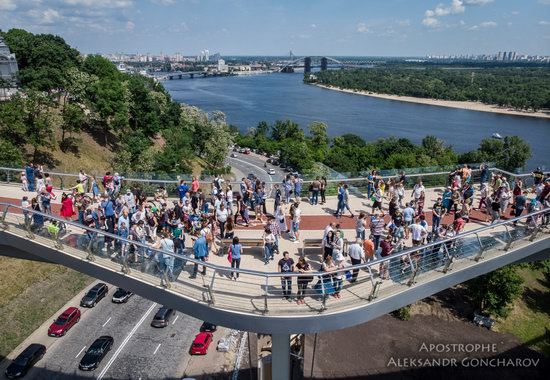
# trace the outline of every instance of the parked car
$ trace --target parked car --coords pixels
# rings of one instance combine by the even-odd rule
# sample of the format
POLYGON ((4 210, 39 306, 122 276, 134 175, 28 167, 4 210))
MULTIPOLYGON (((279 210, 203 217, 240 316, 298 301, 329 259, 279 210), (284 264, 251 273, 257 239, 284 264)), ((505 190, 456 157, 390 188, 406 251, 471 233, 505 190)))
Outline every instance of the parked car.
POLYGON ((108 291, 108 286, 104 283, 98 283, 87 292, 80 302, 80 306, 85 307, 93 307, 102 299, 107 295, 108 291))
POLYGON ((216 331, 217 329, 217 325, 207 322, 203 322, 203 323, 200 328, 200 332, 208 332, 212 333, 216 331))
POLYGON ((80 310, 75 307, 70 307, 62 313, 50 326, 48 330, 48 336, 59 337, 64 336, 70 328, 71 328, 80 320, 81 314, 80 310))
POLYGON ((272 163, 272 159, 270 158, 269 157, 266 161, 266 163, 272 163))
POLYGON ((110 336, 101 336, 93 342, 84 355, 79 364, 79 369, 85 371, 91 371, 97 368, 102 360, 111 349, 115 340, 110 336))
POLYGON ((228 352, 229 350, 230 345, 228 340, 224 338, 224 339, 219 340, 217 345, 216 350, 219 352, 228 352))
POLYGON ((193 342, 190 352, 191 355, 206 355, 209 347, 213 339, 213 334, 206 332, 201 332, 197 334, 193 342))
POLYGON ((495 320, 487 316, 481 314, 475 313, 474 314, 473 323, 479 326, 487 328, 489 330, 491 330, 494 326, 496 322, 495 320))
POLYGON ((271 165, 278 166, 280 165, 280 161, 275 159, 273 159, 271 163, 273 164, 271 165))
POLYGON ((271 169, 267 169, 269 170, 267 171, 269 175, 275 175, 276 173, 276 172, 273 168, 269 168, 271 169))
POLYGON ((175 313, 174 309, 163 307, 158 310, 153 319, 151 323, 152 328, 153 327, 160 328, 166 327, 168 325, 169 321, 173 316, 175 313))
POLYGON ((231 156, 232 158, 236 158, 237 156, 237 154, 236 153, 232 153, 231 156))
POLYGON ((5 372, 6 377, 13 379, 22 377, 42 358, 46 352, 46 347, 41 344, 33 343, 28 346, 24 351, 19 354, 7 368, 5 372))
POLYGON ((121 288, 117 288, 115 292, 112 297, 112 302, 117 303, 126 303, 133 294, 132 292, 125 290, 121 288))

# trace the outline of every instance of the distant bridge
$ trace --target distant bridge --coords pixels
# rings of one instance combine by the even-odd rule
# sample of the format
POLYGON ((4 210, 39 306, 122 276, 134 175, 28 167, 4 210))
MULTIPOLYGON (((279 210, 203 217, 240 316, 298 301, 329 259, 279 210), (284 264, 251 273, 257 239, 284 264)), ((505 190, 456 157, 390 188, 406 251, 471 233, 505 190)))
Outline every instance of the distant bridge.
POLYGON ((320 61, 320 67, 322 72, 328 69, 329 64, 336 65, 345 68, 350 68, 359 66, 356 63, 352 64, 340 61, 334 58, 328 57, 306 56, 294 60, 294 61, 287 63, 278 70, 278 72, 293 72, 295 67, 302 67, 301 63, 303 62, 304 72, 308 73, 311 72, 311 68, 315 66, 311 65, 315 61, 320 61))

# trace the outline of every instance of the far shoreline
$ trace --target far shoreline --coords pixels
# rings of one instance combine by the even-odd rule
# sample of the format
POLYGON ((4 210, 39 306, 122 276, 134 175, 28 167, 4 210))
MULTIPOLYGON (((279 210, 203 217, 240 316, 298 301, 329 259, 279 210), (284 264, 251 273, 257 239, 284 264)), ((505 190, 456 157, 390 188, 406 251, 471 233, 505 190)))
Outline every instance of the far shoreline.
POLYGON ((421 104, 475 111, 496 113, 501 114, 515 116, 532 117, 546 119, 550 119, 550 111, 538 111, 536 112, 520 111, 494 105, 490 105, 478 102, 462 101, 453 101, 434 99, 421 98, 406 96, 383 94, 357 90, 353 90, 319 84, 312 84, 321 88, 350 94, 374 97, 382 99, 398 101, 421 104))

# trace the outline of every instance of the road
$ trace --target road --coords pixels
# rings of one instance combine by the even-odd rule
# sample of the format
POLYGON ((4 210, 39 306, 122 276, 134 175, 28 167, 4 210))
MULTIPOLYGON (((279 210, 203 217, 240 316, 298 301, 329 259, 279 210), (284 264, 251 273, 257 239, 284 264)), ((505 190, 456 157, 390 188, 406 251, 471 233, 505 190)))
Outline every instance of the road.
POLYGON ((234 158, 230 157, 227 158, 227 163, 232 166, 233 170, 237 176, 237 180, 240 181, 243 176, 245 177, 250 173, 252 173, 258 177, 261 181, 270 182, 281 182, 282 178, 287 174, 283 169, 278 166, 267 164, 267 168, 263 167, 267 159, 266 157, 252 153, 248 155, 239 153, 236 153, 237 157, 234 158), (267 170, 272 168, 277 172, 273 175, 268 175, 267 170))
POLYGON ((119 379, 128 378, 143 379, 176 378, 181 377, 189 360, 188 350, 196 333, 197 333, 202 322, 178 312, 167 328, 155 329, 149 325, 160 305, 138 296, 134 296, 125 304, 117 304, 110 302, 115 289, 110 287, 108 296, 97 304, 95 308, 86 311, 79 322, 64 337, 51 339, 56 341, 49 347, 45 356, 29 374, 26 378, 35 379, 67 379, 76 377, 102 379, 115 378, 119 379), (85 351, 98 336, 109 335, 114 338, 114 346, 95 371, 85 372, 79 370, 78 365, 85 351))

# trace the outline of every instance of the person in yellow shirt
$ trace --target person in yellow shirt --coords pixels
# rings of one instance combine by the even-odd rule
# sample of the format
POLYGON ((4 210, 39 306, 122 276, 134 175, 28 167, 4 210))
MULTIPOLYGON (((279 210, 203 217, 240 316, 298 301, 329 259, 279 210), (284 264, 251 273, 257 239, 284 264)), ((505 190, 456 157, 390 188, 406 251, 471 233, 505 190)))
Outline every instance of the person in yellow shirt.
POLYGON ((47 229, 52 238, 57 238, 57 236, 60 230, 59 225, 58 227, 57 222, 56 220, 52 220, 48 225, 47 229))
POLYGON ((69 189, 71 190, 75 190, 76 193, 80 195, 84 195, 85 193, 84 187, 81 182, 80 180, 76 180, 77 184, 69 189))

